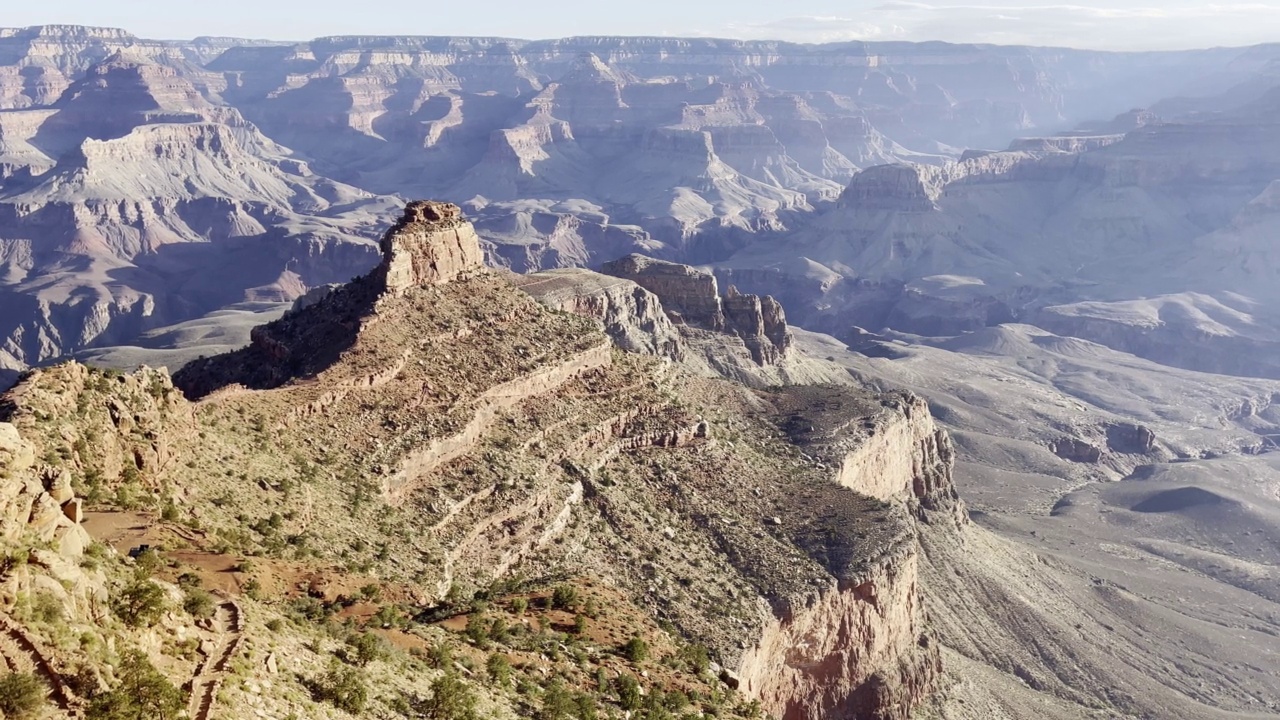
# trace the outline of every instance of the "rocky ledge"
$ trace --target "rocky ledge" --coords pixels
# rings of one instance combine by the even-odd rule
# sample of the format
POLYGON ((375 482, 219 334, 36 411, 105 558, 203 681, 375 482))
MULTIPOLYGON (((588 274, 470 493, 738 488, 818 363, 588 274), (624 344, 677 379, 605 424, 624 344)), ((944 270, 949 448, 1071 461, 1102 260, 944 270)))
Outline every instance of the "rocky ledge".
POLYGON ((686 265, 653 259, 642 255, 633 254, 602 266, 605 273, 631 281, 657 296, 673 322, 729 334, 740 338, 757 364, 763 366, 777 364, 788 352, 792 344, 792 338, 782 306, 772 297, 741 293, 731 285, 722 297, 714 275, 686 265))

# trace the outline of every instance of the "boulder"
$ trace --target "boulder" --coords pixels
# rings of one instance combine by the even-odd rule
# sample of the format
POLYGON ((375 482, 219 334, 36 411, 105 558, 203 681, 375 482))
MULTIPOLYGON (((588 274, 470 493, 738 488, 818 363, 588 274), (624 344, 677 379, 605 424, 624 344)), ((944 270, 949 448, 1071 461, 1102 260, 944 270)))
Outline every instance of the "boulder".
POLYGON ((54 501, 60 505, 64 505, 74 498, 74 492, 71 483, 71 476, 69 470, 63 468, 57 475, 47 482, 47 492, 54 501))
POLYGON ((0 475, 7 473, 11 476, 29 468, 35 463, 35 455, 33 447, 23 439, 14 425, 6 422, 0 422, 0 475))

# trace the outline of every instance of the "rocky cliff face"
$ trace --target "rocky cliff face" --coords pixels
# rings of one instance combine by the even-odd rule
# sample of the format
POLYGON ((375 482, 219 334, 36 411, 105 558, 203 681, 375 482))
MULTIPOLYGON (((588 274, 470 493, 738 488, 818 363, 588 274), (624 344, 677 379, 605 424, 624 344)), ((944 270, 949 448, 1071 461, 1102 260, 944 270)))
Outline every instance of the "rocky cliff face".
POLYGON ((783 309, 773 298, 739 293, 732 285, 722 298, 715 276, 688 266, 654 259, 639 255, 631 255, 604 265, 604 272, 633 282, 656 295, 673 321, 733 335, 740 338, 758 365, 776 365, 792 345, 783 309))
MULTIPOLYGON (((929 632, 921 600, 918 571, 920 550, 911 534, 882 545, 875 559, 861 561, 839 577, 839 582, 767 627, 760 643, 745 654, 739 667, 746 686, 766 699, 766 707, 787 720, 833 718, 910 718, 941 676, 942 666, 938 645, 929 632)), ((893 506, 925 522, 957 532, 969 522, 952 480, 954 453, 948 435, 935 427, 923 399, 906 394, 885 396, 878 406, 851 413, 847 399, 834 392, 819 401, 816 388, 784 401, 785 432, 831 474, 832 481, 893 506)))
POLYGON ((630 281, 581 269, 566 269, 513 277, 513 283, 548 307, 597 319, 603 324, 606 332, 618 347, 629 352, 644 353, 680 361, 685 357, 684 341, 664 310, 663 305, 655 294, 630 281))
POLYGON ((477 236, 471 225, 462 221, 460 209, 456 205, 418 201, 407 206, 403 217, 393 230, 384 237, 382 244, 383 261, 376 274, 387 292, 394 293, 422 285, 442 285, 456 280, 463 274, 479 270, 483 265, 477 236))

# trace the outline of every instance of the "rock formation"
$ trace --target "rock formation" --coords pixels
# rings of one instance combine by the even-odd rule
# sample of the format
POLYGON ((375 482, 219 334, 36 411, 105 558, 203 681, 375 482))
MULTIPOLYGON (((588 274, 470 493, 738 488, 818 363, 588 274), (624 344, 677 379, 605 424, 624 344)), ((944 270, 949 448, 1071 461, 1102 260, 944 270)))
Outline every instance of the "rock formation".
POLYGON ((400 220, 386 233, 380 244, 384 258, 372 272, 303 304, 279 320, 253 329, 249 348, 219 357, 199 360, 182 368, 174 378, 189 396, 202 396, 233 381, 255 388, 274 387, 300 376, 313 374, 329 364, 355 341, 361 325, 376 315, 378 302, 414 289, 447 284, 469 275, 484 271, 477 236, 456 205, 422 201, 408 204, 400 220))
POLYGON ((785 355, 792 343, 782 307, 772 297, 741 294, 731 285, 723 297, 719 293, 715 276, 691 267, 634 254, 604 265, 604 272, 633 282, 651 292, 661 300, 663 307, 674 322, 735 335, 740 338, 758 365, 774 365, 785 355))
POLYGON ((565 269, 513 277, 513 283, 548 307, 594 318, 603 323, 606 332, 618 347, 627 351, 654 355, 678 361, 685 357, 684 342, 655 294, 631 281, 580 269, 565 269))
POLYGON ((383 260, 375 274, 383 284, 386 292, 396 293, 411 287, 446 284, 455 280, 462 274, 479 270, 483 267, 477 235, 471 225, 462 220, 460 207, 448 203, 415 202, 408 205, 401 220, 383 239, 381 245, 383 260))

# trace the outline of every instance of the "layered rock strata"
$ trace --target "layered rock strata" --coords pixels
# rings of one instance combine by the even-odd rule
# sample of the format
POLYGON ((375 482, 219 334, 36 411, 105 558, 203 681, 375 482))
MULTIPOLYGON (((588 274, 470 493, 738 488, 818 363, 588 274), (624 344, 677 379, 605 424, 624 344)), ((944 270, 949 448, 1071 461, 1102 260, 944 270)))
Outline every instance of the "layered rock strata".
POLYGON ((720 296, 715 276, 692 267, 634 254, 603 265, 604 272, 633 282, 658 296, 673 322, 731 334, 740 338, 758 365, 774 365, 787 354, 792 342, 782 306, 772 298, 740 293, 735 286, 730 286, 724 296, 720 296))
POLYGON ((685 357, 684 342, 655 294, 631 281, 580 269, 565 269, 512 277, 512 282, 550 308, 595 318, 600 321, 615 344, 623 350, 665 357, 679 361, 685 357))
MULTIPOLYGON (((667 621, 689 642, 707 646, 746 700, 758 700, 770 716, 794 720, 839 717, 905 719, 934 691, 941 666, 916 583, 919 522, 946 528, 964 520, 950 481, 950 444, 934 427, 922 402, 906 394, 879 395, 846 386, 792 386, 765 391, 686 374, 678 364, 615 351, 599 328, 604 319, 647 306, 655 328, 664 328, 657 298, 631 282, 600 275, 600 295, 562 300, 573 312, 553 312, 478 264, 479 246, 454 206, 414 202, 383 240, 384 262, 368 275, 316 298, 256 331, 249 348, 192 363, 175 376, 189 403, 155 370, 119 377, 68 364, 36 372, 7 396, 0 412, 32 446, 8 441, 1 447, 15 468, 33 455, 65 456, 71 473, 154 494, 179 513, 199 510, 201 530, 212 538, 243 531, 247 517, 264 517, 290 536, 307 535, 306 563, 366 563, 401 584, 420 611, 519 577, 558 577, 571 567, 619 590, 637 610, 667 621), (46 421, 57 412, 77 419, 64 425, 46 421)), ((779 328, 772 303, 732 293, 719 306, 727 330, 753 318, 758 336, 779 328)), ((534 289, 548 278, 520 280, 534 289)))

